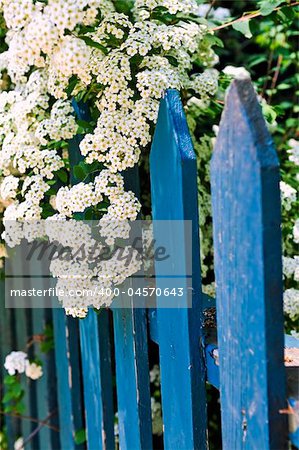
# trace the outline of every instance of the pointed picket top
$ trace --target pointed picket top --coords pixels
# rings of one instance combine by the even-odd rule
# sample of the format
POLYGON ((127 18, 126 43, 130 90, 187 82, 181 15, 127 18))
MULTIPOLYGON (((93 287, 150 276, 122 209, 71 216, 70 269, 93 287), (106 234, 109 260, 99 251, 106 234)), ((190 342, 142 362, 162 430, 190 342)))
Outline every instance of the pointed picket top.
MULTIPOLYGON (((169 116, 167 121, 171 121, 173 126, 171 130, 175 137, 178 147, 181 159, 185 160, 189 159, 196 160, 191 137, 181 100, 179 91, 172 89, 166 90, 166 92, 160 103, 159 115, 157 123, 151 151, 151 158, 153 158, 161 156, 161 147, 154 144, 156 140, 160 138, 159 133, 165 131, 165 115, 169 116)), ((170 146, 165 146, 163 150, 167 152, 170 150, 170 146)))
POLYGON ((217 310, 218 345, 219 350, 223 448, 234 448, 236 442, 241 443, 239 449, 285 449, 287 440, 286 418, 278 411, 285 409, 285 377, 283 361, 283 313, 282 290, 279 172, 278 160, 254 90, 249 79, 234 80, 228 93, 211 166, 211 176, 217 310))
POLYGON ((221 119, 219 132, 213 154, 212 161, 212 165, 216 163, 228 154, 232 159, 233 146, 224 145, 227 140, 233 136, 236 141, 240 136, 239 143, 240 145, 243 141, 245 146, 250 141, 252 145, 248 148, 249 152, 240 152, 240 158, 245 159, 255 157, 258 163, 261 167, 278 167, 279 163, 277 155, 274 147, 272 138, 267 128, 265 120, 262 113, 262 109, 258 101, 256 93, 249 77, 247 78, 238 78, 233 81, 227 92, 224 111, 221 119))
POLYGON ((184 293, 182 297, 157 297, 157 317, 155 327, 155 334, 159 342, 159 346, 164 434, 164 448, 175 450, 187 449, 202 450, 207 449, 207 427, 204 362, 201 343, 202 335, 200 324, 202 311, 201 278, 199 257, 200 253, 198 236, 197 171, 196 157, 193 148, 192 142, 179 92, 175 90, 168 90, 160 103, 159 114, 150 155, 153 227, 155 238, 161 241, 171 256, 168 267, 155 263, 156 285, 158 289, 181 287, 184 293), (188 241, 182 221, 189 221, 192 225, 192 244, 188 241), (192 258, 192 289, 190 289, 190 280, 187 276, 188 261, 192 258), (166 270, 169 275, 180 274, 180 278, 165 278, 166 270), (192 307, 188 308, 192 297, 192 307), (164 307, 167 303, 170 309, 164 307))

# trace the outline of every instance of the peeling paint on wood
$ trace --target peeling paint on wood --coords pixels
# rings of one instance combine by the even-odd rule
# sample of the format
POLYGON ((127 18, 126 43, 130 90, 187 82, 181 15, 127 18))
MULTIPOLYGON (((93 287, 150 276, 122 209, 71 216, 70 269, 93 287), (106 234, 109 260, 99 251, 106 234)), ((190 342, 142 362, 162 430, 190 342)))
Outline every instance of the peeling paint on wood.
MULTIPOLYGON (((192 287, 188 278, 179 279, 180 287, 184 287, 185 295, 185 307, 167 309, 158 307, 167 299, 157 298, 157 332, 160 354, 162 405, 164 428, 164 445, 166 449, 176 450, 191 449, 204 450, 207 446, 207 428, 204 361, 200 343, 202 339, 202 320, 203 300, 201 292, 200 264, 199 260, 198 223, 196 160, 179 93, 170 89, 161 101, 159 115, 150 157, 153 220, 169 220, 169 231, 165 245, 182 267, 187 253, 192 251, 193 274, 192 287), (184 232, 173 239, 172 220, 192 220, 192 248, 185 248, 184 232), (187 307, 192 297, 192 308, 187 307), (189 286, 194 290, 188 291, 189 286)), ((158 277, 155 284, 161 288, 171 287, 175 280, 158 277)), ((159 233, 158 224, 154 222, 154 234, 159 233)), ((160 275, 159 264, 155 264, 156 276, 160 275)), ((172 273, 171 265, 168 273, 172 273)))
POLYGON ((214 237, 218 336, 220 367, 220 381, 223 447, 227 449, 237 448, 254 450, 287 449, 287 422, 278 411, 286 406, 285 379, 283 360, 283 326, 280 215, 279 168, 277 157, 250 80, 235 80, 229 91, 212 160, 211 172, 214 237), (241 410, 249 411, 251 403, 256 402, 256 412, 252 415, 246 414, 246 439, 244 440, 244 417, 241 410))

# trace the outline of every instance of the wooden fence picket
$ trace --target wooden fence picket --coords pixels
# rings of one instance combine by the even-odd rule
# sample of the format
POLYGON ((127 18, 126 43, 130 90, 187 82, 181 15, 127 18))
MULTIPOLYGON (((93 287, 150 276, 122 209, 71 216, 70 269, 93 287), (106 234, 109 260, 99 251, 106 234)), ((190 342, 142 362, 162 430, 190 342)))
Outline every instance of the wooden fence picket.
MULTIPOLYGON (((4 393, 5 386, 3 385, 4 379, 7 374, 6 370, 3 365, 5 361, 5 357, 13 350, 15 349, 15 327, 14 312, 13 308, 6 308, 5 301, 5 280, 0 280, 0 296, 1 300, 0 313, 0 350, 1 364, 0 373, 1 393, 1 397, 4 393)), ((5 426, 7 430, 8 440, 8 445, 13 448, 15 437, 17 434, 17 420, 12 417, 6 416, 1 414, 0 420, 0 424, 5 426)))
POLYGON ((283 360, 283 326, 279 175, 278 160, 250 79, 234 81, 227 96, 226 104, 213 156, 211 169, 215 259, 218 339, 220 368, 220 385, 222 416, 223 449, 280 450, 287 448, 287 434, 286 417, 279 412, 286 407, 285 378, 283 360))
MULTIPOLYGON (((99 320, 97 316, 91 308, 87 318, 79 322, 80 332, 80 342, 82 366, 82 374, 85 410, 85 414, 87 437, 87 445, 89 450, 114 450, 114 418, 112 377, 111 366, 110 328, 108 317, 108 311, 103 311, 99 320)), ((80 163, 83 159, 79 146, 83 136, 78 135, 71 140, 69 154, 71 168, 80 163)), ((73 106, 78 119, 86 121, 90 121, 90 113, 87 105, 81 102, 78 103, 73 100, 73 106)), ((71 177, 71 184, 73 185, 79 182, 79 181, 72 172, 71 177)), ((86 181, 90 181, 89 177, 86 181)))
MULTIPOLYGON (((205 343, 203 311, 215 311, 215 299, 202 293, 200 261, 197 178, 197 164, 179 92, 169 89, 162 100, 150 155, 150 167, 154 239, 164 246, 170 256, 163 261, 155 261, 155 282, 162 295, 156 295, 156 308, 148 307, 140 295, 130 295, 128 290, 136 291, 144 281, 141 277, 127 279, 119 288, 120 294, 114 301, 110 311, 104 310, 98 314, 90 308, 87 318, 81 320, 68 317, 58 303, 53 309, 22 309, 4 308, 4 283, 0 281, 1 304, 0 309, 0 384, 6 373, 3 366, 5 355, 12 351, 24 349, 28 338, 43 331, 45 323, 53 320, 55 353, 44 357, 44 378, 33 383, 24 377, 27 413, 43 421, 49 412, 55 412, 50 423, 59 426, 59 434, 45 427, 25 446, 30 450, 58 449, 65 450, 115 450, 114 413, 118 411, 119 450, 153 450, 149 358, 150 339, 159 346, 164 450, 208 450, 207 424, 206 381, 220 389, 223 450, 285 450, 288 444, 286 406, 283 329, 279 173, 278 160, 250 79, 236 79, 229 90, 212 161, 211 174, 216 285, 217 333, 213 317, 209 338, 205 343), (75 445, 75 433, 86 428, 87 443, 75 445), (163 289, 173 289, 178 293, 169 297, 163 289), (114 385, 114 362, 112 356, 115 360, 116 387, 114 385), (179 287, 184 294, 178 297, 179 287)), ((36 428, 36 424, 4 417, 9 434, 9 449, 20 434, 25 438, 36 428)), ((125 189, 139 195, 138 167, 124 173, 125 189)), ((82 136, 78 135, 69 142, 71 169, 83 160, 79 147, 82 136)), ((87 122, 91 119, 87 106, 73 101, 73 107, 78 118, 87 122)), ((294 405, 296 377, 289 382, 289 401, 294 405)), ((297 339, 286 337, 287 347, 299 348, 297 339)), ((293 443, 298 443, 299 429, 290 435, 293 443)), ((71 170, 70 185, 80 182, 71 170)), ((293 377, 295 366, 289 364, 289 372, 293 377)), ((85 216, 80 213, 74 216, 80 220, 85 216)), ((32 346, 28 355, 35 356, 32 346)), ((91 175, 84 181, 92 181, 91 175)))
MULTIPOLYGON (((40 418, 38 420, 44 420, 50 416, 48 421, 49 425, 58 427, 57 393, 56 392, 56 370, 54 352, 53 350, 48 353, 42 355, 38 352, 33 351, 32 356, 38 356, 42 361, 43 375, 38 381, 30 381, 31 385, 31 396, 30 401, 31 405, 36 405, 34 410, 31 409, 31 416, 40 418)), ((31 312, 31 337, 43 333, 46 324, 51 324, 52 320, 52 310, 44 308, 34 308, 31 312)), ((34 449, 38 448, 41 450, 50 450, 59 446, 59 433, 44 425, 40 430, 36 436, 34 449)), ((32 431, 37 428, 38 424, 33 424, 32 431)))
POLYGON ((60 444, 62 449, 74 450, 83 449, 83 446, 76 446, 74 438, 75 432, 84 428, 82 400, 83 396, 81 386, 81 370, 79 348, 79 325, 77 320, 66 316, 63 309, 55 308, 53 311, 54 334, 56 342, 55 349, 55 357, 57 380, 57 394, 59 414, 60 436, 60 444))
MULTIPOLYGON (((183 271, 182 278, 178 280, 178 286, 183 287, 185 307, 166 309, 162 306, 165 298, 157 299, 157 330, 160 354, 162 404, 164 431, 164 445, 167 450, 197 449, 204 450, 207 446, 207 427, 205 381, 205 371, 202 347, 201 322, 202 310, 201 282, 199 257, 198 218, 196 171, 196 160, 179 93, 170 89, 162 100, 150 157, 153 217, 153 221, 168 220, 169 233, 163 232, 172 252, 172 260, 174 265, 182 264, 185 254, 177 254, 177 246, 185 252, 192 251, 192 291, 183 271), (173 220, 192 220, 192 249, 186 249, 184 231, 178 236, 173 236, 172 225, 173 220), (192 295, 192 309, 187 307, 192 295)), ((171 288, 168 278, 158 278, 161 273, 159 263, 156 263, 156 287, 171 288)), ((154 221, 154 234, 159 232, 154 221)), ((169 271, 170 276, 173 269, 170 264, 169 271)))
MULTIPOLYGON (((147 317, 145 308, 140 307, 140 297, 135 299, 127 294, 129 289, 137 290, 139 280, 133 279, 126 280, 121 287, 121 294, 115 301, 116 307, 113 307, 114 339, 115 351, 117 397, 118 409, 119 435, 120 449, 125 450, 152 450, 152 432, 149 379, 147 324, 147 317)), ((125 173, 125 188, 132 191, 139 197, 139 184, 138 169, 136 166, 125 173)))
POLYGON ((112 383, 111 361, 108 311, 101 312, 99 319, 94 311, 90 310, 86 319, 80 321, 80 333, 84 395, 86 428, 88 449, 93 450, 114 450, 115 446, 114 439, 114 411, 113 406, 112 383), (105 333, 108 329, 108 335, 105 333))

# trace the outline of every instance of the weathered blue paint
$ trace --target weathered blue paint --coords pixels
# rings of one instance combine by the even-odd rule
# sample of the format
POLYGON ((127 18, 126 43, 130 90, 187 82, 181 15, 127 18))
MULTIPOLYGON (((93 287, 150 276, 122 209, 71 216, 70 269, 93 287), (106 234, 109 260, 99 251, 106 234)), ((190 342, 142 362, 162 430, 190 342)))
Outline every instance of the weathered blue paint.
MULTIPOLYGON (((297 407, 299 393, 298 388, 298 378, 299 376, 297 363, 291 363, 286 367, 287 381, 287 388, 288 404, 297 412, 289 416, 291 420, 289 426, 289 439, 295 447, 299 447, 299 431, 298 422, 295 416, 296 413, 298 417, 298 405, 297 407)), ((214 386, 215 388, 219 389, 220 387, 219 360, 217 343, 210 344, 209 342, 205 347, 207 374, 207 382, 214 386), (217 358, 215 352, 217 349, 217 358)), ((299 349, 299 339, 285 334, 285 349, 292 349, 296 348, 299 349)))
MULTIPOLYGON (((14 341, 15 349, 19 349, 27 352, 27 342, 32 333, 30 322, 31 310, 27 309, 19 308, 17 297, 9 299, 14 303, 14 310, 13 312, 15 325, 14 336, 14 341)), ((25 409, 29 415, 36 412, 36 396, 34 396, 34 386, 27 377, 21 377, 20 382, 25 394, 23 398, 23 402, 25 409)), ((17 425, 16 429, 18 434, 26 438, 37 425, 27 420, 21 420, 17 419, 17 425)), ((23 260, 17 258, 14 265, 14 273, 22 273, 23 260)), ((38 448, 39 439, 36 435, 28 445, 28 450, 32 448, 38 448)), ((21 289, 26 289, 27 285, 25 279, 20 280, 21 289)))
MULTIPOLYGON (((124 450, 152 450, 151 412, 149 382, 148 350, 147 343, 147 329, 146 312, 144 308, 134 307, 134 300, 132 299, 132 308, 128 307, 129 298, 125 294, 121 294, 117 300, 117 307, 113 310, 114 326, 117 393, 120 449, 124 450), (121 307, 123 301, 125 307, 121 307)), ((132 285, 132 281, 128 280, 122 287, 125 292, 132 285)))
MULTIPOLYGON (((84 335, 84 328, 81 332, 81 327, 76 320, 69 318, 62 318, 65 314, 64 310, 54 310, 53 318, 55 331, 57 342, 61 342, 62 354, 58 353, 55 345, 56 357, 59 413, 61 434, 61 446, 69 449, 80 448, 74 444, 74 433, 84 427, 83 412, 82 383, 84 383, 84 377, 85 373, 81 373, 81 357, 79 344, 79 326, 80 328, 80 333, 84 335), (61 370, 59 362, 63 363, 64 368, 61 370), (65 389, 65 396, 62 394, 65 389), (64 369, 68 369, 65 373, 64 369)), ((82 139, 82 135, 78 135, 69 141, 69 158, 71 167, 75 166, 83 159, 79 149, 79 145, 82 139)), ((89 120, 90 118, 87 105, 73 101, 72 103, 75 111, 79 119, 89 120)), ((70 183, 73 185, 78 182, 71 171, 70 183)), ((82 361, 83 367, 87 366, 82 361)))
MULTIPOLYGON (((113 396, 111 376, 111 367, 109 367, 110 355, 110 334, 108 317, 101 319, 101 336, 99 336, 98 323, 97 315, 91 310, 87 319, 80 321, 80 338, 83 379, 85 410, 88 448, 91 450, 104 449, 114 449, 114 425, 113 396)), ((83 136, 77 135, 69 142, 69 151, 70 167, 74 166, 84 159, 80 151, 79 145, 83 136)), ((86 121, 90 120, 90 113, 87 105, 81 102, 77 103, 74 99, 72 103, 78 118, 86 121)), ((77 184, 78 180, 73 176, 71 171, 71 185, 77 184)), ((104 316, 108 315, 104 312, 104 316)))
MULTIPOLYGON (((166 298, 158 298, 156 310, 140 308, 140 298, 134 299, 122 294, 113 308, 120 449, 125 450, 152 450, 147 331, 147 316, 149 320, 151 339, 160 346, 161 376, 165 450, 206 450, 206 415, 205 378, 216 387, 220 385, 223 415, 223 449, 265 450, 286 448, 287 433, 286 418, 286 394, 284 388, 281 281, 281 265, 278 162, 249 81, 236 80, 231 88, 220 130, 212 165, 212 180, 217 289, 219 358, 215 358, 217 347, 215 330, 202 329, 204 309, 214 307, 215 301, 201 292, 197 208, 196 161, 178 92, 169 90, 162 101, 151 154, 151 168, 153 219, 169 220, 169 231, 164 234, 166 247, 175 257, 175 268, 180 268, 182 276, 171 279, 172 266, 167 277, 163 277, 158 262, 156 266, 157 287, 171 287, 172 283, 185 289, 186 295, 179 301, 175 298, 172 305, 181 308, 163 309, 166 298), (174 233, 173 220, 192 220, 193 246, 188 246, 184 227, 174 233), (192 251, 192 291, 186 265, 189 251, 192 251), (192 293, 192 308, 187 308, 192 293)), ((84 427, 82 389, 83 383, 87 437, 87 448, 91 450, 114 449, 113 422, 114 416, 111 369, 109 311, 104 311, 98 316, 91 310, 87 320, 79 321, 66 317, 63 309, 54 309, 55 360, 57 371, 57 390, 60 425, 60 446, 53 439, 53 433, 43 429, 27 447, 36 450, 55 448, 73 450, 86 447, 74 445, 74 432, 84 427)), ((47 311, 1 310, 0 354, 2 358, 13 349, 21 349, 29 335, 41 331, 47 311)), ((30 414, 41 419, 55 405, 56 392, 52 391, 54 374, 51 370, 52 362, 46 361, 44 377, 30 388, 30 414)), ((297 378, 296 367, 287 367, 289 405, 293 406, 297 378)), ((15 421, 7 420, 11 449, 19 431, 26 436, 28 424, 18 428, 15 421)), ((82 159, 79 151, 80 135, 70 142, 70 159, 72 167, 82 159)), ((138 174, 136 167, 126 174, 126 188, 138 193, 138 174)), ((74 103, 75 111, 81 119, 90 120, 86 106, 74 103)), ((298 340, 286 336, 286 346, 298 348, 298 340)), ((298 428, 290 436, 294 445, 298 445, 298 428)), ((123 290, 135 285, 138 281, 128 280, 123 290)), ((162 231, 156 222, 154 233, 162 231)), ((71 176, 71 184, 78 182, 71 176)))
MULTIPOLYGON (((151 414, 149 380, 148 347, 147 332, 147 319, 146 310, 140 306, 141 298, 131 298, 126 294, 122 294, 114 301, 113 306, 114 332, 118 412, 120 449, 125 450, 152 450, 152 437, 151 414)), ((139 198, 139 180, 138 167, 136 166, 124 173, 125 183, 125 188, 134 192, 139 198)), ((121 291, 126 292, 130 287, 134 289, 138 288, 138 280, 132 279, 126 281, 121 287, 121 291)))
MULTIPOLYGON (((48 423, 51 425, 58 427, 57 395, 56 394, 56 372, 54 350, 46 354, 41 354, 40 351, 35 351, 38 343, 32 347, 31 357, 37 357, 42 360, 43 375, 37 382, 33 381, 30 382, 31 388, 31 394, 30 401, 31 409, 29 410, 32 417, 37 417, 41 420, 45 420, 51 413, 52 415, 48 423)), ((51 309, 35 308, 31 310, 32 336, 36 336, 42 334, 47 323, 52 323, 52 313, 51 309)), ((36 441, 38 441, 38 447, 42 450, 49 450, 59 447, 59 433, 45 426, 44 425, 36 436, 36 441)), ((32 431, 38 426, 35 422, 32 426, 32 431)), ((36 443, 34 448, 38 448, 36 443)))
MULTIPOLYGON (((0 383, 2 384, 4 378, 7 374, 6 370, 3 365, 4 364, 6 355, 10 353, 11 351, 16 349, 15 334, 15 327, 14 312, 12 308, 5 308, 5 281, 0 279, 0 359, 1 357, 0 366, 0 383)), ((7 431, 8 442, 9 448, 13 448, 14 443, 17 432, 17 421, 13 418, 8 416, 4 416, 0 415, 0 425, 5 424, 7 431)))
POLYGON ((297 428, 293 431, 293 429, 289 436, 291 441, 292 445, 298 449, 299 449, 299 436, 298 417, 298 398, 297 400, 292 398, 289 399, 289 404, 291 408, 295 408, 297 409, 296 413, 297 415, 297 419, 295 416, 293 422, 297 428))
POLYGON ((81 373, 79 356, 79 339, 78 324, 76 320, 66 317, 64 310, 59 308, 53 310, 54 335, 56 343, 55 348, 55 357, 57 376, 57 392, 59 413, 60 435, 60 442, 61 448, 70 450, 84 448, 81 446, 76 446, 74 442, 74 432, 84 428, 82 406, 82 398, 80 378, 81 373))
POLYGON ((93 450, 114 450, 115 446, 114 441, 114 418, 112 388, 112 378, 110 356, 109 327, 107 310, 101 313, 101 323, 98 329, 98 318, 95 312, 90 310, 86 319, 80 321, 80 333, 84 395, 86 425, 88 449, 93 450), (102 334, 100 339, 99 335, 102 326, 107 333, 102 334))
POLYGON ((151 308, 147 310, 148 315, 148 319, 150 331, 150 336, 151 340, 157 344, 158 344, 158 337, 157 318, 157 309, 155 308, 151 308))
POLYGON ((205 348, 206 367, 207 373, 207 381, 216 388, 219 389, 220 384, 219 373, 219 366, 214 356, 214 351, 219 349, 218 348, 216 344, 208 344, 205 348))
MULTIPOLYGON (((192 295, 192 308, 175 308, 169 309, 159 308, 166 298, 157 298, 157 324, 160 354, 162 402, 164 429, 164 445, 166 449, 179 450, 199 449, 204 450, 207 446, 207 430, 204 358, 203 354, 201 321, 202 317, 202 305, 198 231, 196 159, 178 91, 169 90, 161 102, 158 120, 150 157, 152 197, 152 211, 154 220, 169 220, 169 233, 164 233, 165 241, 168 251, 175 255, 176 264, 181 267, 184 276, 186 253, 192 251, 192 290, 187 290, 190 286, 190 280, 186 278, 178 280, 162 278, 156 278, 157 287, 172 287, 171 283, 184 288, 186 294, 183 300, 186 307, 192 295), (192 220, 192 248, 186 248, 183 228, 180 236, 173 236, 171 220, 192 220)), ((156 277, 160 275, 159 263, 156 263, 156 277)), ((154 226, 154 234, 160 232, 157 222, 154 226)), ((170 266, 169 275, 173 272, 170 266)), ((182 298, 179 303, 182 307, 182 298)))
POLYGON ((111 362, 111 348, 110 335, 111 327, 109 318, 111 313, 107 310, 101 312, 98 318, 98 328, 101 362, 101 382, 102 394, 103 416, 103 427, 106 438, 106 445, 105 450, 115 450, 114 431, 114 416, 115 414, 113 402, 113 380, 111 362))
POLYGON ((228 449, 287 449, 287 428, 286 417, 278 411, 286 407, 285 378, 283 359, 283 326, 279 178, 279 166, 276 154, 250 80, 235 80, 229 91, 212 160, 211 170, 216 282, 217 286, 217 315, 220 364, 220 378, 223 448, 228 449))

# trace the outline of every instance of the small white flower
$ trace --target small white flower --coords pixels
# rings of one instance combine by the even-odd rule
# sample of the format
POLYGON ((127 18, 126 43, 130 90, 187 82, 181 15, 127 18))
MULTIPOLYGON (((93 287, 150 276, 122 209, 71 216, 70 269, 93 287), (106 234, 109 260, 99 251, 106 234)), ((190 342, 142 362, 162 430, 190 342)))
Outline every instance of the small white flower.
POLYGON ((4 365, 5 369, 8 371, 9 375, 14 375, 17 373, 24 373, 25 371, 27 361, 27 355, 25 352, 19 351, 14 351, 7 355, 6 357, 4 365))
POLYGON ((24 440, 23 437, 19 437, 14 443, 14 450, 19 450, 23 449, 24 440))
POLYGON ((37 380, 38 379, 43 375, 43 371, 41 366, 33 362, 33 363, 28 362, 26 365, 25 373, 27 377, 33 380, 37 380))

